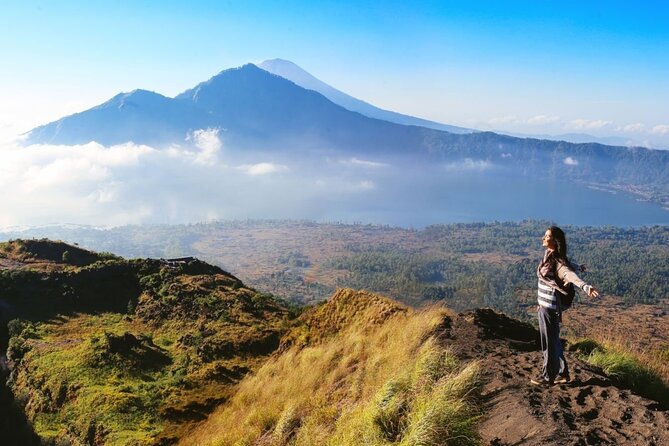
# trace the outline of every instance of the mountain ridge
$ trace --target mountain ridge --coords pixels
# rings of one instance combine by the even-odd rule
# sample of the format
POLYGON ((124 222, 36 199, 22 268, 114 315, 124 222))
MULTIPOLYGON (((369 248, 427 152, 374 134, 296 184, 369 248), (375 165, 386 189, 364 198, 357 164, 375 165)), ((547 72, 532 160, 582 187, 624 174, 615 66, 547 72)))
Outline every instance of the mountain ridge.
POLYGON ((329 157, 371 157, 387 163, 397 159, 402 163, 425 167, 463 163, 489 165, 516 178, 522 176, 570 181, 611 191, 626 191, 669 208, 669 151, 610 146, 594 143, 573 144, 567 142, 515 137, 488 132, 458 134, 412 125, 404 125, 365 116, 336 104, 318 92, 301 87, 291 81, 250 64, 224 71, 171 99, 142 89, 118 95, 97 107, 36 128, 27 137, 26 143, 81 144, 96 141, 104 145, 122 144, 131 141, 160 148, 193 144, 185 139, 196 130, 219 129, 218 137, 230 155, 248 156, 257 153, 297 160, 310 159, 322 166, 322 159, 329 157))
POLYGON ((404 125, 413 125, 445 131, 452 133, 471 133, 477 131, 456 126, 444 124, 391 111, 381 109, 361 100, 351 96, 335 88, 316 78, 292 62, 280 59, 271 59, 258 64, 258 67, 292 81, 299 86, 316 91, 322 94, 333 102, 349 110, 357 112, 369 117, 380 119, 404 125))

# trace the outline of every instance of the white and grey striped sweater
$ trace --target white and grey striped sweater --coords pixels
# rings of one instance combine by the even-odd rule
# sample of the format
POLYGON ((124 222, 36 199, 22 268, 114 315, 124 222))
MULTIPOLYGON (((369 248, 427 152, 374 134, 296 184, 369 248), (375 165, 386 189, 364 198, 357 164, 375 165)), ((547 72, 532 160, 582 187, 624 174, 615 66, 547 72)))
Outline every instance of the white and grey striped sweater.
MULTIPOLYGON (((558 296, 559 290, 554 287, 549 283, 543 280, 539 276, 538 283, 538 303, 540 306, 554 310, 558 310, 558 296)), ((572 264, 568 266, 558 261, 555 272, 564 284, 572 283, 577 287, 587 294, 589 293, 591 286, 584 282, 573 270, 578 267, 572 264)))
POLYGON ((558 305, 556 293, 556 290, 549 284, 540 279, 538 281, 538 305, 554 310, 558 310, 558 305))

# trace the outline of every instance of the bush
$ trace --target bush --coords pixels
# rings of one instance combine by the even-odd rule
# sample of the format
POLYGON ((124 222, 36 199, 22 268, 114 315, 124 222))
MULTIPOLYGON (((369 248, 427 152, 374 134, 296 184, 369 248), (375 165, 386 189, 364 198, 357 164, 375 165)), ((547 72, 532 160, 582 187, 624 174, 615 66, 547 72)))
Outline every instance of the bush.
POLYGON ((657 373, 642 364, 640 360, 631 353, 618 346, 612 345, 604 346, 591 339, 582 339, 570 344, 570 349, 587 362, 598 367, 618 385, 629 389, 642 396, 660 402, 664 408, 669 408, 669 387, 657 373))
POLYGON ((665 408, 669 406, 669 388, 657 374, 643 365, 634 357, 629 353, 618 351, 595 349, 587 359, 591 364, 601 367, 606 374, 614 381, 620 385, 630 389, 642 396, 660 402, 665 408))
POLYGON ((17 319, 13 319, 8 322, 7 325, 9 335, 10 339, 12 337, 19 336, 21 333, 25 325, 25 322, 18 318, 17 319))
POLYGON ((407 413, 409 409, 410 399, 410 384, 404 380, 390 380, 381 389, 377 395, 372 414, 372 421, 384 439, 393 442, 397 440, 406 429, 407 421, 407 413))
POLYGON ((26 340, 19 336, 10 338, 7 351, 7 358, 12 361, 19 363, 25 355, 31 348, 26 342, 26 340))

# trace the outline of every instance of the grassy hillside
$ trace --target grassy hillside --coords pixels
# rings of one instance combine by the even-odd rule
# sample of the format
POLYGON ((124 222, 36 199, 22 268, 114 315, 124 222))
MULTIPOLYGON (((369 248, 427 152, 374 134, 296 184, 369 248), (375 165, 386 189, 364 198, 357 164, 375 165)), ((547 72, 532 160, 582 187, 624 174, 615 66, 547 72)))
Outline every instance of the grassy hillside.
POLYGON ((2 291, 1 299, 12 318, 6 325, 5 343, 11 372, 9 386, 36 432, 44 441, 59 444, 137 444, 168 443, 184 434, 193 422, 203 419, 213 407, 228 398, 235 383, 250 371, 257 369, 269 354, 278 348, 281 335, 289 328, 291 316, 287 309, 270 297, 244 286, 242 282, 218 268, 193 259, 172 263, 153 260, 128 260, 82 252, 75 247, 51 241, 15 241, 0 246, 0 255, 5 266, 0 272, 2 291))
POLYGON ((436 305, 417 310, 371 292, 340 289, 327 301, 297 314, 273 297, 257 292, 220 268, 189 258, 174 261, 145 259, 125 260, 109 254, 97 254, 58 242, 18 240, 0 245, 0 340, 8 359, 0 358, 0 376, 11 370, 6 388, 0 389, 3 443, 29 445, 34 433, 46 444, 59 445, 331 445, 366 445, 579 444, 585 438, 591 444, 666 444, 669 440, 666 371, 666 324, 648 330, 667 316, 659 306, 637 305, 630 310, 609 297, 597 305, 567 311, 564 322, 573 335, 588 326, 613 340, 616 333, 627 333, 629 344, 583 341, 565 353, 572 372, 572 382, 548 389, 529 386, 529 378, 538 372, 541 356, 536 328, 487 308, 457 314, 436 305), (628 334, 633 326, 636 343, 628 334), (620 331, 609 323, 614 318, 620 331))
POLYGON ((325 304, 309 311, 300 318, 303 323, 285 336, 281 354, 274 356, 254 374, 243 381, 234 396, 192 434, 182 440, 180 444, 245 445, 353 445, 407 445, 476 444, 477 390, 480 384, 478 365, 474 362, 462 364, 440 344, 440 337, 447 331, 450 321, 449 312, 439 308, 414 311, 374 294, 343 289, 339 291, 325 304))

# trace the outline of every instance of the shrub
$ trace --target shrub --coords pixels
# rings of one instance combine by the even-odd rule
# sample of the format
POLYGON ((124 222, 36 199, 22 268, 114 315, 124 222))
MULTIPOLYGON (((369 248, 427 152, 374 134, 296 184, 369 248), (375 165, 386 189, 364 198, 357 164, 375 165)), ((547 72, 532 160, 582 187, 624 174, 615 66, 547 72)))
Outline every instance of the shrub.
POLYGON ((619 346, 614 344, 602 345, 591 339, 581 339, 570 345, 570 350, 576 351, 579 356, 589 363, 599 367, 617 384, 623 387, 628 388, 642 396, 658 401, 665 407, 669 407, 669 387, 656 372, 645 366, 635 355, 619 346))
POLYGON ((372 421, 384 439, 392 442, 396 441, 405 430, 407 422, 406 418, 410 402, 410 383, 405 380, 389 380, 381 389, 377 395, 373 408, 372 421))
POLYGON ((25 326, 25 322, 18 318, 10 320, 7 324, 8 331, 10 339, 12 337, 19 336, 25 326))
POLYGON ((642 396, 658 401, 665 407, 669 406, 669 388, 657 374, 643 365, 634 357, 628 353, 609 349, 605 350, 595 349, 586 360, 591 363, 602 368, 605 373, 618 384, 630 389, 642 396))

